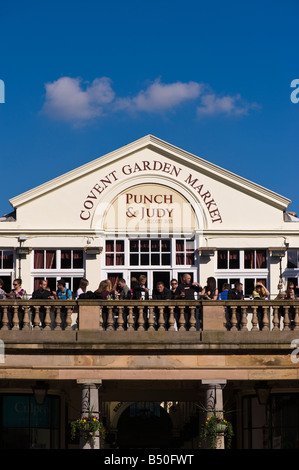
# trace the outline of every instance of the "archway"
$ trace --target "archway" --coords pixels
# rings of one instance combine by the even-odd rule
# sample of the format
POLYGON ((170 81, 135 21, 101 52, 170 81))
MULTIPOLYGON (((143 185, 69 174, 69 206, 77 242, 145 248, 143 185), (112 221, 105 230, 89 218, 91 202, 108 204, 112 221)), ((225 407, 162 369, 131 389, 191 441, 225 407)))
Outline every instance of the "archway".
POLYGON ((151 402, 136 402, 129 406, 122 414, 118 422, 118 429, 117 440, 119 449, 126 448, 126 449, 133 448, 171 448, 173 440, 172 429, 172 423, 168 413, 161 407, 159 403, 151 402))

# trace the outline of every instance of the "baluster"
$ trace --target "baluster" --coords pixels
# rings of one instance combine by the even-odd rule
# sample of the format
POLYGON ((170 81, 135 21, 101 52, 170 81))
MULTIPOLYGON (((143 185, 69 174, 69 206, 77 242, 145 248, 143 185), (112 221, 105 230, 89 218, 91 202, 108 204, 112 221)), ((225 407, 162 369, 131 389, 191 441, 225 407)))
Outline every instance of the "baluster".
POLYGON ((284 329, 283 327, 284 331, 286 329, 290 329, 290 325, 289 312, 289 306, 284 306, 284 313, 285 311, 284 318, 284 329))
POLYGON ((262 330, 268 330, 269 328, 269 322, 268 311, 268 307, 264 306, 262 306, 263 316, 263 325, 262 330))
POLYGON ((113 324, 114 320, 113 315, 113 308, 112 306, 108 306, 108 311, 107 326, 106 330, 109 331, 113 330, 113 324))
POLYGON ((38 325, 39 321, 39 309, 40 307, 36 305, 34 305, 34 307, 32 311, 31 312, 31 316, 30 320, 31 324, 31 328, 33 328, 38 325), (37 321, 38 318, 38 323, 37 321), (34 316, 33 314, 34 312, 34 316))
POLYGON ((7 330, 9 329, 8 312, 8 307, 6 306, 4 306, 3 309, 2 326, 3 324, 2 328, 3 330, 7 330))
POLYGON ((12 322, 13 324, 12 329, 17 330, 15 329, 19 329, 19 325, 18 310, 19 309, 18 305, 14 305, 13 308, 13 315, 12 322))
POLYGON ((67 307, 67 312, 66 319, 65 330, 70 330, 71 328, 72 319, 71 317, 73 310, 73 308, 69 307, 67 307))
POLYGON ((149 325, 148 330, 154 330, 155 321, 154 314, 154 308, 153 306, 149 306, 149 316, 148 323, 149 325))
POLYGON ((231 330, 237 330, 237 319, 236 312, 237 308, 236 306, 232 306, 231 309, 232 309, 231 324, 231 330))
POLYGON ((299 309, 296 305, 295 310, 294 326, 294 330, 297 329, 299 329, 299 309))
POLYGON ((62 328, 62 321, 61 316, 62 306, 58 306, 56 309, 56 319, 55 317, 56 328, 62 328))
POLYGON ((184 315, 185 310, 183 306, 182 308, 181 306, 179 307, 180 309, 179 327, 179 330, 182 331, 182 330, 186 330, 185 319, 185 313, 184 315))
MULTIPOLYGON (((102 306, 99 306, 99 327, 100 331, 103 331, 104 330, 103 317, 102 306)), ((79 318, 79 330, 80 328, 80 316, 79 318)))
POLYGON ((168 308, 170 309, 169 320, 169 331, 175 331, 175 326, 174 328, 175 322, 174 312, 174 308, 175 307, 171 306, 168 308))
POLYGON ((253 309, 252 324, 252 328, 253 332, 255 330, 259 330, 258 323, 257 308, 258 307, 254 306, 251 308, 253 309))
POLYGON ((273 308, 274 313, 273 316, 273 330, 279 329, 279 315, 278 313, 279 307, 275 306, 273 308))
POLYGON ((128 309, 129 309, 128 320, 127 319, 128 328, 126 329, 130 330, 134 330, 134 324, 133 311, 133 307, 129 306, 128 309))
POLYGON ((44 329, 46 330, 50 330, 51 328, 51 306, 46 306, 45 308, 45 312, 44 325, 45 323, 44 329))
POLYGON ((122 307, 118 307, 117 310, 118 319, 117 322, 118 328, 120 331, 124 329, 123 327, 124 325, 124 313, 125 309, 124 306, 122 307))
POLYGON ((242 313, 241 322, 241 330, 246 330, 244 329, 248 330, 247 321, 247 308, 246 306, 242 306, 241 309, 242 313))
POLYGON ((145 320, 144 316, 145 312, 144 311, 144 307, 140 306, 138 308, 139 314, 138 312, 139 322, 139 329, 143 331, 144 329, 145 331, 145 320))
POLYGON ((156 317, 156 330, 160 329, 160 327, 163 327, 165 331, 166 329, 166 322, 164 316, 164 308, 160 306, 158 307, 159 311, 159 315, 157 319, 156 317))
POLYGON ((196 308, 195 306, 191 306, 190 309, 190 326, 189 331, 196 331, 196 316, 195 311, 196 313, 196 308))
POLYGON ((24 312, 23 325, 23 329, 25 330, 29 330, 30 326, 29 313, 29 306, 24 306, 24 312))

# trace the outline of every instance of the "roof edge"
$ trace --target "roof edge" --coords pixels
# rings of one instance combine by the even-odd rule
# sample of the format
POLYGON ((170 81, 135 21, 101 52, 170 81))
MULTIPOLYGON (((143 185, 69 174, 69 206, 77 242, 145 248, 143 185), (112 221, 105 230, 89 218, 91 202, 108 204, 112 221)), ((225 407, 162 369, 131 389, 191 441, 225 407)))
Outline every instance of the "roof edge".
POLYGON ((14 209, 29 201, 57 188, 78 178, 86 175, 93 171, 97 167, 103 166, 112 158, 120 158, 126 154, 136 151, 148 146, 152 146, 160 149, 167 153, 174 154, 181 159, 192 163, 207 174, 213 176, 237 187, 245 187, 251 192, 284 210, 290 205, 291 200, 257 184, 208 161, 160 139, 150 134, 145 136, 122 147, 97 158, 68 172, 19 195, 8 200, 14 209))

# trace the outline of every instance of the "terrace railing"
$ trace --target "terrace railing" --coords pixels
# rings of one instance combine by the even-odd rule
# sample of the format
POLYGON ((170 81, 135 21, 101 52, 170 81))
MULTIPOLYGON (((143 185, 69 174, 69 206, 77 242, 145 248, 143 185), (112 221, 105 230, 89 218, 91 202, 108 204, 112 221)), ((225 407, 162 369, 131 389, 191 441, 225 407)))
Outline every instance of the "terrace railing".
POLYGON ((69 330, 73 329, 84 330, 111 331, 223 331, 241 332, 248 331, 299 330, 299 301, 271 300, 259 301, 253 300, 231 301, 193 301, 175 300, 164 301, 150 300, 146 301, 120 300, 99 301, 95 300, 22 300, 7 299, 0 301, 0 336, 2 331, 28 330, 39 329, 43 331, 54 330, 69 330))

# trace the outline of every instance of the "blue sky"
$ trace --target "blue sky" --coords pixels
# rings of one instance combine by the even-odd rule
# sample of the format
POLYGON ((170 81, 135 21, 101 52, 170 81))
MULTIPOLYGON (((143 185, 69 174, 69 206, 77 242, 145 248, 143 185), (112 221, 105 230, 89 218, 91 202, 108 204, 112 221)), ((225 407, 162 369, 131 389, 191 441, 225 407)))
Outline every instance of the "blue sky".
POLYGON ((0 78, 5 84, 5 103, 0 103, 0 154, 2 174, 0 190, 0 215, 11 211, 9 199, 148 134, 153 135, 293 200, 289 209, 299 213, 298 179, 299 175, 298 143, 299 125, 299 103, 291 102, 291 82, 299 77, 298 45, 299 41, 299 4, 297 0, 208 1, 194 0, 115 0, 29 1, 0 0, 0 78))

